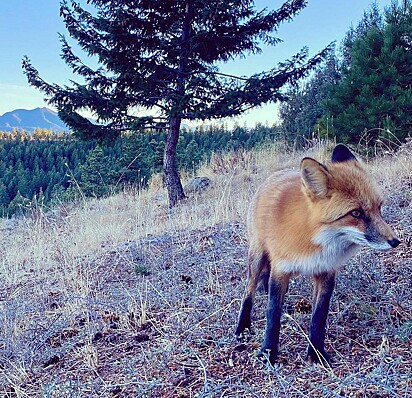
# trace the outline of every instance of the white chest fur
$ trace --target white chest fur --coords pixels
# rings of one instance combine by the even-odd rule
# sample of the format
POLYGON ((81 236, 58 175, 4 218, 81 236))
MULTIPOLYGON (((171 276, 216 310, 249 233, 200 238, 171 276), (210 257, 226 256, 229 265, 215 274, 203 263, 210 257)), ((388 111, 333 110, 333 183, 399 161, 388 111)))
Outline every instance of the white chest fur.
POLYGON ((291 261, 281 261, 278 265, 281 271, 288 273, 293 273, 309 275, 313 275, 333 271, 338 269, 359 250, 360 246, 351 239, 349 231, 329 229, 325 229, 315 236, 313 242, 321 246, 321 250, 316 252, 311 255, 303 257, 297 257, 291 261))

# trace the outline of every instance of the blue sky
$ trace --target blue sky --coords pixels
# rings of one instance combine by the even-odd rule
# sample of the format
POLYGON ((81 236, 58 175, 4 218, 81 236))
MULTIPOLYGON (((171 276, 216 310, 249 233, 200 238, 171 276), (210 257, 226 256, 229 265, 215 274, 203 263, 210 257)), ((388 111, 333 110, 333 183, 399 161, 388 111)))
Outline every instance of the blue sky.
MULTIPOLYGON (((59 0, 1 0, 0 5, 0 52, 1 56, 0 79, 0 115, 15 109, 30 109, 46 106, 42 93, 29 86, 21 69, 21 59, 27 54, 44 79, 50 83, 67 84, 73 77, 70 70, 60 58, 60 45, 58 32, 69 36, 59 15, 59 0)), ((340 42, 351 25, 356 25, 373 0, 309 0, 306 8, 291 22, 281 26, 277 34, 284 42, 274 47, 264 48, 263 54, 240 59, 223 66, 222 71, 242 75, 248 75, 272 68, 278 63, 298 52, 304 46, 308 46, 310 54, 314 54, 332 41, 340 42)), ((277 106, 272 104, 251 111, 237 119, 237 123, 252 125, 258 122, 273 124, 277 119, 277 106)), ((271 0, 255 0, 258 9, 265 8, 278 8, 283 1, 271 0)), ((375 2, 382 8, 390 4, 391 0, 380 0, 375 2)))

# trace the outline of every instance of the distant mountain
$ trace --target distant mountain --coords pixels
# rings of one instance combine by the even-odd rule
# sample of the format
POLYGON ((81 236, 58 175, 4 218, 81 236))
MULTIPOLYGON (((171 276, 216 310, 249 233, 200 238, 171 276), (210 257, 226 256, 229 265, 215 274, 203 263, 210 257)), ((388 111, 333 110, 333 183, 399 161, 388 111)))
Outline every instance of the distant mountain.
POLYGON ((0 116, 0 131, 10 131, 14 128, 23 129, 30 133, 34 131, 36 128, 49 129, 56 132, 65 131, 69 129, 58 116, 57 113, 45 107, 41 108, 37 108, 32 110, 20 109, 5 113, 4 115, 0 116))

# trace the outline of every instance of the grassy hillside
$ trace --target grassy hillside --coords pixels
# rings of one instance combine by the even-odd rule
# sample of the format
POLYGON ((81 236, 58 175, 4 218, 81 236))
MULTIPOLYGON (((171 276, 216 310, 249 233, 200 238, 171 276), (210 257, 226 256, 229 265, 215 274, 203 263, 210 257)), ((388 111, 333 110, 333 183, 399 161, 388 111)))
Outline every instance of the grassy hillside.
POLYGON ((280 361, 275 369, 268 369, 253 356, 263 340, 266 299, 263 295, 257 297, 254 315, 254 334, 247 344, 237 344, 233 335, 246 275, 247 240, 244 224, 248 203, 257 186, 273 171, 298 165, 302 156, 311 156, 324 161, 330 156, 330 149, 320 144, 301 154, 273 146, 255 153, 241 152, 213 158, 197 172, 212 179, 212 187, 201 195, 195 195, 176 208, 170 210, 159 178, 153 177, 147 190, 139 192, 130 190, 105 199, 62 205, 46 214, 39 210, 16 224, 1 227, 0 297, 0 395, 6 397, 362 397, 408 397, 411 393, 412 349, 411 235, 412 229, 412 145, 405 145, 394 154, 382 154, 368 164, 388 198, 383 215, 396 229, 404 243, 395 250, 383 254, 364 249, 340 273, 331 309, 326 344, 335 362, 331 369, 310 366, 304 362, 310 313, 311 280, 299 277, 291 284, 282 321, 280 361))

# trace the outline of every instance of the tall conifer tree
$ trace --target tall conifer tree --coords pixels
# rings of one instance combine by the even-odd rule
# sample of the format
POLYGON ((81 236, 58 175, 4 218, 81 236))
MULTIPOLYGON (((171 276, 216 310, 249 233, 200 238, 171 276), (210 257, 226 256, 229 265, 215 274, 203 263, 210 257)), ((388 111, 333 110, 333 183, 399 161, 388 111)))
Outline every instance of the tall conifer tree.
POLYGON ((75 1, 62 1, 60 11, 69 33, 88 55, 97 57, 100 67, 96 69, 89 67, 75 54, 65 38, 61 36, 63 60, 83 79, 85 83, 73 83, 70 88, 48 83, 40 77, 38 72, 26 56, 23 61, 23 68, 30 84, 38 88, 45 93, 50 104, 56 107, 62 120, 81 137, 89 138, 116 137, 122 130, 146 128, 158 122, 154 117, 135 117, 136 110, 157 110, 159 118, 168 131, 164 154, 163 169, 171 207, 184 197, 176 162, 176 147, 182 120, 207 119, 238 115, 247 110, 267 102, 284 99, 280 90, 286 83, 292 83, 303 76, 324 56, 324 51, 308 60, 306 49, 270 70, 246 78, 219 72, 219 64, 236 58, 260 52, 262 44, 275 45, 280 40, 273 36, 282 22, 291 20, 307 3, 303 0, 288 0, 276 11, 256 10, 252 0, 88 0, 96 12, 87 10, 75 1), (93 123, 78 112, 86 109, 94 113, 98 123, 93 123))
POLYGON ((350 63, 342 68, 342 79, 333 89, 329 98, 325 104, 326 111, 334 120, 334 128, 339 141, 357 143, 363 134, 367 133, 367 137, 375 141, 376 139, 403 140, 409 135, 412 129, 412 7, 410 1, 405 1, 402 7, 394 3, 384 12, 384 24, 370 24, 369 28, 353 41, 349 47, 350 63))

